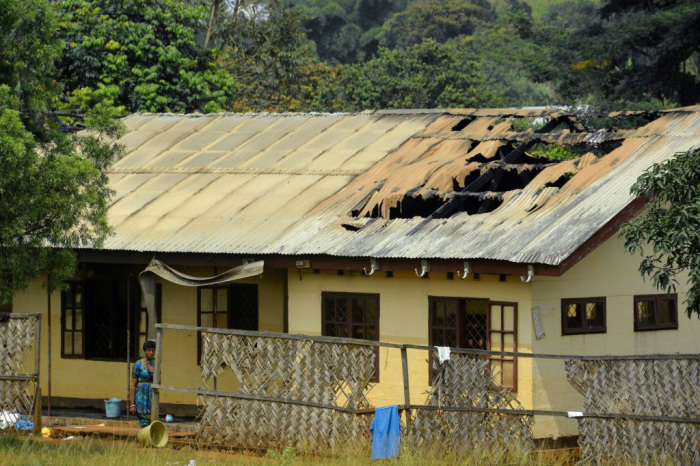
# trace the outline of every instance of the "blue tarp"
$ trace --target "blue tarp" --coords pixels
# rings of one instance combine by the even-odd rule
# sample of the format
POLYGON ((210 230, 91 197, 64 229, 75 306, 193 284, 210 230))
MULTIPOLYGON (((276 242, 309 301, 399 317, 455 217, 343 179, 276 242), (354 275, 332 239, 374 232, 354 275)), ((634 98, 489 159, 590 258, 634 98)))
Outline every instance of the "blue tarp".
POLYGON ((398 405, 382 407, 375 408, 375 416, 370 428, 373 435, 372 444, 372 460, 395 457, 398 456, 400 444, 400 420, 399 416, 398 405))
POLYGON ((28 418, 26 417, 21 417, 20 419, 15 422, 14 427, 19 430, 32 430, 34 427, 34 422, 28 418))

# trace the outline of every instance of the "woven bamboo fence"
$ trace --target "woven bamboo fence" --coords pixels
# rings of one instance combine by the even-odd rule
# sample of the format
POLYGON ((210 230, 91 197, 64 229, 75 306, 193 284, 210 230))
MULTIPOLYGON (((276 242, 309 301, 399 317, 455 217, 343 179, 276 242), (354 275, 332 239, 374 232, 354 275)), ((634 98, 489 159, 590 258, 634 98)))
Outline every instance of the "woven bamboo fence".
POLYGON ((215 377, 220 377, 227 371, 233 372, 238 383, 237 396, 226 397, 200 394, 199 400, 203 408, 198 437, 203 442, 236 448, 257 449, 281 448, 291 446, 303 449, 319 450, 346 445, 350 440, 368 445, 369 433, 366 419, 354 415, 355 410, 369 406, 366 396, 369 380, 374 372, 376 351, 374 347, 299 339, 229 335, 202 331, 202 385, 206 389, 215 377), (250 396, 246 400, 239 396, 250 396))
MULTIPOLYGON (((592 413, 611 413, 694 419, 700 418, 700 359, 676 359, 638 360, 568 360, 565 367, 568 380, 584 397, 584 411, 592 413)), ((583 460, 589 462, 629 462, 633 464, 644 464, 655 461, 683 464, 700 464, 700 424, 694 423, 646 420, 585 417, 579 420, 580 444, 583 460)))
MULTIPOLYGON (((27 367, 27 356, 35 356, 34 365, 36 363, 39 318, 38 314, 5 315, 0 323, 0 412, 8 412, 23 415, 30 415, 33 411, 36 394, 38 373, 30 373, 27 367)), ((39 370, 35 367, 35 371, 39 370)))
POLYGON ((491 450, 494 458, 504 451, 513 449, 530 451, 534 446, 531 431, 533 416, 511 415, 495 412, 485 412, 481 410, 523 409, 521 405, 508 389, 495 384, 487 359, 464 356, 454 356, 440 365, 436 351, 432 358, 435 374, 432 387, 425 405, 444 409, 417 409, 412 424, 412 440, 418 448, 425 447, 443 446, 453 450, 457 449, 465 452, 475 449, 483 450, 485 448, 491 450), (450 408, 467 408, 468 410, 450 410, 450 408))

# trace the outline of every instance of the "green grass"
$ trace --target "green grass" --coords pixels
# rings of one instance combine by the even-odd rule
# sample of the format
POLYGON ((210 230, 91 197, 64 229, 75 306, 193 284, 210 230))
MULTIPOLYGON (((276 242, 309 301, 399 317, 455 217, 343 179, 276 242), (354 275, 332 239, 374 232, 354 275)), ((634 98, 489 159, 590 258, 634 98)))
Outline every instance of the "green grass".
POLYGON ((229 465, 300 465, 305 464, 343 466, 354 466, 375 464, 417 466, 460 465, 505 464, 530 465, 558 465, 573 464, 573 457, 568 453, 507 454, 494 458, 482 452, 472 451, 467 457, 444 451, 415 451, 403 448, 400 458, 385 460, 380 463, 372 463, 367 448, 351 449, 327 454, 323 456, 299 452, 291 448, 270 451, 258 454, 196 450, 184 451, 167 448, 161 449, 143 448, 131 441, 84 438, 69 440, 52 440, 50 444, 9 434, 0 434, 0 464, 25 465, 37 466, 42 465, 156 466, 188 465, 193 458, 198 466, 214 464, 229 465))

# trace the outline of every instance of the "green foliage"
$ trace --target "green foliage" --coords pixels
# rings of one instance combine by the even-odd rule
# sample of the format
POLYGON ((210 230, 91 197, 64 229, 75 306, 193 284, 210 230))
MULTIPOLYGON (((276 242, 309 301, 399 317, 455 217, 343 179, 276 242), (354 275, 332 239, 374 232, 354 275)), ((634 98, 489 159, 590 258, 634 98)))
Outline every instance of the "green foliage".
POLYGON ((476 23, 480 21, 489 21, 495 18, 494 10, 488 0, 417 0, 409 5, 404 11, 397 13, 385 22, 382 28, 379 42, 382 46, 390 48, 405 48, 419 43, 428 38, 443 43, 452 38, 472 34, 476 27, 476 23))
POLYGON ((700 4, 695 0, 655 0, 644 2, 632 2, 628 0, 605 0, 601 6, 594 0, 581 0, 553 6, 534 36, 541 50, 529 58, 534 79, 555 82, 557 91, 564 100, 571 102, 587 101, 604 109, 652 109, 676 104, 687 105, 700 101, 700 80, 697 72, 700 61, 700 4))
POLYGON ((513 0, 497 8, 497 20, 483 24, 477 28, 467 45, 473 53, 474 57, 491 90, 502 98, 502 105, 510 107, 541 106, 552 103, 551 90, 547 84, 536 84, 531 80, 528 72, 527 59, 537 53, 537 48, 529 38, 534 22, 529 9, 526 4, 513 0))
POLYGON ((571 160, 580 157, 580 154, 576 153, 565 146, 556 144, 548 144, 543 147, 538 148, 532 151, 532 155, 538 157, 545 157, 554 160, 571 160))
POLYGON ((122 1, 98 0, 58 0, 54 5, 60 21, 60 37, 66 42, 66 49, 59 66, 61 82, 64 86, 70 105, 80 103, 94 104, 107 96, 129 111, 166 112, 219 111, 228 109, 236 88, 234 80, 215 63, 215 50, 205 50, 197 45, 196 35, 204 26, 208 14, 205 6, 195 6, 175 0, 144 0, 122 1))
POLYGON ((685 302, 687 315, 697 314, 700 318, 700 148, 678 154, 671 160, 654 166, 642 175, 632 187, 632 193, 636 196, 647 196, 647 211, 622 227, 621 234, 625 239, 625 248, 631 253, 637 253, 644 257, 638 269, 644 278, 649 278, 656 287, 669 293, 674 292, 680 274, 688 273, 690 288, 685 302))
POLYGON ((0 303, 7 303, 15 290, 26 287, 43 272, 49 272, 49 288, 53 288, 74 273, 76 262, 72 248, 79 246, 98 247, 110 231, 106 216, 110 191, 103 171, 120 153, 120 147, 110 143, 122 133, 122 125, 113 118, 118 111, 107 100, 87 111, 83 122, 90 131, 88 135, 67 134, 59 131, 61 122, 49 111, 55 99, 55 86, 51 78, 54 61, 59 58, 60 47, 55 40, 56 19, 49 5, 42 0, 0 0, 0 8, 9 13, 0 20, 0 33, 4 40, 0 73, 0 211, 0 303))
POLYGON ((55 37, 56 18, 44 2, 36 0, 22 2, 14 0, 0 0, 0 71, 0 84, 8 87, 19 100, 18 105, 33 111, 46 110, 46 103, 55 85, 48 72, 51 68, 54 59, 61 53, 61 42, 55 37))
POLYGON ((293 79, 286 80, 278 86, 267 84, 263 80, 257 81, 251 79, 249 85, 242 84, 238 99, 233 103, 233 111, 240 112, 267 111, 272 112, 305 112, 314 111, 335 112, 348 111, 339 98, 339 92, 337 87, 341 68, 332 67, 322 62, 320 63, 310 63, 295 69, 293 79))
POLYGON ((392 13, 403 10, 410 1, 406 0, 292 0, 292 4, 300 8, 305 19, 304 24, 307 30, 307 36, 315 42, 319 59, 331 64, 346 63, 352 63, 370 58, 376 53, 378 45, 378 34, 383 23, 392 13))
POLYGON ((492 93, 475 63, 464 48, 454 44, 440 44, 432 40, 427 40, 420 44, 403 50, 380 49, 378 57, 365 63, 347 66, 342 70, 337 98, 343 102, 347 110, 355 110, 393 108, 429 108, 498 106, 501 100, 492 93))
POLYGON ((322 64, 313 64, 313 45, 303 33, 299 11, 277 0, 273 0, 269 5, 264 6, 255 1, 240 4, 247 8, 235 18, 230 17, 219 23, 216 34, 216 40, 227 45, 221 54, 222 65, 239 82, 239 92, 233 106, 234 111, 304 111, 313 100, 313 92, 319 80, 325 78, 326 73, 332 73, 332 69, 322 64))

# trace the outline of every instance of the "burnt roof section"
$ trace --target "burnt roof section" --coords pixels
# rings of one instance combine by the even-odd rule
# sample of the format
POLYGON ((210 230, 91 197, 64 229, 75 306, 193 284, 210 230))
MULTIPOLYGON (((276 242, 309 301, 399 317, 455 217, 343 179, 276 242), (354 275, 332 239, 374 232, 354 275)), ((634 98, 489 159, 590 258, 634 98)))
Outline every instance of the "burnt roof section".
POLYGON ((107 172, 116 194, 108 213, 116 234, 105 242, 106 249, 163 252, 192 252, 261 255, 266 254, 398 258, 487 259, 558 265, 633 201, 628 189, 645 169, 700 144, 700 107, 690 107, 652 114, 636 112, 613 114, 612 126, 592 130, 583 120, 560 109, 488 109, 398 110, 343 114, 244 114, 188 115, 138 114, 124 119, 129 131, 121 140, 128 153, 107 172), (553 144, 581 155, 572 160, 549 159, 541 149, 553 144))

